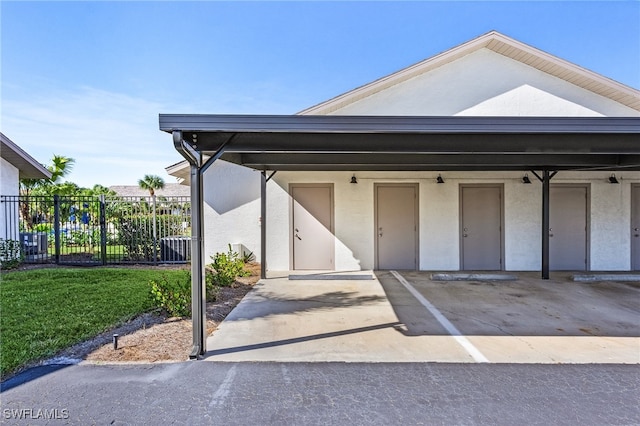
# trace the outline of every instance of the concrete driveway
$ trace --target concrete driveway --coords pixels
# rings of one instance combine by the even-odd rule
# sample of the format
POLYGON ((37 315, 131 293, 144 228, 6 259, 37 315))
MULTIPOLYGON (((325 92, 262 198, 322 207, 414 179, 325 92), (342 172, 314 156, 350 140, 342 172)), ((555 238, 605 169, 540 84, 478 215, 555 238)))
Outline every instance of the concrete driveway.
POLYGON ((518 272, 516 280, 488 282, 480 281, 432 281, 431 273, 383 271, 371 274, 372 279, 364 280, 360 271, 354 280, 341 275, 328 280, 280 277, 261 280, 207 340, 207 361, 279 361, 413 362, 570 363, 640 363, 640 287, 638 283, 604 282, 576 283, 565 273, 552 274, 551 280, 539 280, 538 273, 518 272))

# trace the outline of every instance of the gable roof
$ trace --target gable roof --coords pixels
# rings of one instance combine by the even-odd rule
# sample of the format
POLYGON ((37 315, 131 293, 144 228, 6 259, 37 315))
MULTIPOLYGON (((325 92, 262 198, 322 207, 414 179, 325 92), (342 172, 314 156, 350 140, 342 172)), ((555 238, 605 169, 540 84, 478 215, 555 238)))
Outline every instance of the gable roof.
POLYGON ((51 179, 52 173, 10 139, 2 133, 0 131, 0 156, 19 170, 19 178, 44 179, 51 179))
POLYGON ((466 55, 484 48, 525 64, 587 90, 620 103, 635 110, 640 111, 640 91, 535 48, 513 39, 495 31, 491 31, 477 38, 396 72, 299 112, 300 115, 328 114, 345 106, 395 85, 440 67, 461 58, 466 55))

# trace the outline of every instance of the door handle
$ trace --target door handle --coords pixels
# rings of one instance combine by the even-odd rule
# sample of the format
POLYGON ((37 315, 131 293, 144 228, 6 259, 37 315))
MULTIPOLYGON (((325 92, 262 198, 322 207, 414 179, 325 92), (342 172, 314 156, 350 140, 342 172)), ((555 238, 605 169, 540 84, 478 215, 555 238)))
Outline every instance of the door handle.
POLYGON ((383 235, 383 229, 381 226, 379 229, 379 237, 382 237, 383 235))
POLYGON ((298 240, 302 240, 298 234, 296 232, 295 236, 298 240))
POLYGON ((463 237, 466 237, 464 238, 468 237, 468 234, 464 233, 466 234, 463 234, 463 237))

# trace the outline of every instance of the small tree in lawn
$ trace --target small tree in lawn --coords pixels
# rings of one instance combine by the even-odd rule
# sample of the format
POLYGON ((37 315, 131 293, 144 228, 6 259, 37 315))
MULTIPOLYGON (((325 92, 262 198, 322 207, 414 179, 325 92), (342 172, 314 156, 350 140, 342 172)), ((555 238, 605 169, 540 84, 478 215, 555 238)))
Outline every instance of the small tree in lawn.
POLYGON ((164 180, 160 177, 155 175, 145 175, 144 178, 139 180, 138 184, 141 189, 148 190, 152 198, 155 194, 155 190, 164 188, 165 184, 164 180))

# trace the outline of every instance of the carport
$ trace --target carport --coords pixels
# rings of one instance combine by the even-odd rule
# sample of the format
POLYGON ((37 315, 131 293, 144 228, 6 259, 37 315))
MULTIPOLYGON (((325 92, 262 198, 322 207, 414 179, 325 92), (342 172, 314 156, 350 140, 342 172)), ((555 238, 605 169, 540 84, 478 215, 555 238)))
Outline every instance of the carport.
POLYGON ((530 171, 542 184, 542 225, 541 229, 542 251, 541 277, 549 279, 549 183, 559 171, 597 171, 640 170, 640 118, 604 117, 417 117, 413 116, 191 115, 160 114, 160 130, 172 133, 174 146, 190 164, 192 215, 192 286, 193 348, 190 357, 195 358, 206 353, 206 336, 203 233, 203 174, 216 160, 221 159, 261 171, 261 253, 262 277, 266 278, 266 183, 278 171, 530 171))

